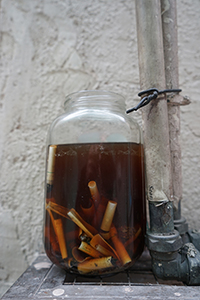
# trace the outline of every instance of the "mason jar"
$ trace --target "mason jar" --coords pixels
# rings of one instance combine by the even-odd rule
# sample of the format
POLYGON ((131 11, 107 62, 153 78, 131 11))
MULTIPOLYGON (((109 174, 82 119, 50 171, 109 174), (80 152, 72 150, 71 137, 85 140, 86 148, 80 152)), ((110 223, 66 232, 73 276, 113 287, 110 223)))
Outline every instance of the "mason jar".
POLYGON ((71 273, 87 276, 101 276, 115 273, 130 268, 143 251, 146 222, 145 206, 144 167, 143 147, 140 128, 133 118, 125 114, 125 99, 120 95, 112 92, 102 91, 83 91, 67 96, 64 105, 65 112, 53 121, 48 134, 46 172, 44 238, 44 243, 46 252, 51 261, 60 267, 71 273))

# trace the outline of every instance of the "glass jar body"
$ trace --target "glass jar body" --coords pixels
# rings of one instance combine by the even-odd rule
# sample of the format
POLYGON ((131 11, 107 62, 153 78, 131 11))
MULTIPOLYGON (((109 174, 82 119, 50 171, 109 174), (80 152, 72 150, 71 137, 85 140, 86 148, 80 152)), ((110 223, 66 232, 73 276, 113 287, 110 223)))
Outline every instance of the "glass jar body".
POLYGON ((66 113, 56 119, 52 124, 49 131, 47 156, 45 210, 44 237, 45 250, 48 256, 54 263, 70 272, 87 276, 101 276, 121 271, 131 266, 143 251, 146 220, 145 207, 143 146, 141 142, 141 134, 138 125, 129 117, 125 115, 124 99, 115 93, 92 91, 86 91, 69 96, 65 105, 66 113))

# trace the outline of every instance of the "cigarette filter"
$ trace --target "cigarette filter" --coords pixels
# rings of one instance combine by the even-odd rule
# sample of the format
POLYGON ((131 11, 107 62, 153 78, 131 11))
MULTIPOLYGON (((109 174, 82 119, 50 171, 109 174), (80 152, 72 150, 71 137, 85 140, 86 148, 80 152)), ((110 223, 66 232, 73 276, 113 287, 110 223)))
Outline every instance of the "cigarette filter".
POLYGON ((98 232, 94 227, 89 224, 77 213, 75 209, 71 208, 73 209, 70 210, 73 214, 86 228, 94 235, 98 233, 98 232))
POLYGON ((51 245, 51 248, 53 252, 59 252, 60 250, 59 245, 56 238, 54 234, 50 234, 49 229, 50 231, 49 227, 45 226, 45 239, 48 239, 51 245))
POLYGON ((88 184, 88 186, 90 190, 91 196, 94 202, 95 208, 97 208, 100 202, 100 195, 95 181, 90 181, 88 184))
POLYGON ((102 256, 113 256, 113 252, 107 249, 101 245, 97 244, 95 247, 98 252, 102 254, 102 256))
POLYGON ((80 227, 79 229, 79 235, 78 233, 79 240, 89 243, 89 241, 92 239, 86 235, 85 232, 84 233, 80 227))
POLYGON ((90 204, 91 204, 89 208, 84 208, 81 204, 81 209, 83 213, 87 220, 91 220, 94 216, 95 210, 93 201, 90 199, 90 204))
POLYGON ((70 210, 65 207, 59 205, 54 202, 50 201, 49 201, 46 207, 47 208, 51 208, 49 209, 60 215, 64 217, 69 219, 68 215, 67 214, 69 211, 70 210))
POLYGON ((69 259, 65 259, 64 262, 65 266, 68 268, 70 268, 75 265, 75 260, 72 258, 67 258, 69 259))
POLYGON ((68 254, 67 255, 67 250, 64 236, 62 220, 60 219, 54 219, 55 228, 56 230, 56 234, 57 236, 60 249, 62 258, 64 259, 67 258, 68 254))
POLYGON ((108 201, 108 202, 104 215, 101 226, 100 228, 105 232, 109 232, 114 216, 117 205, 117 202, 113 201, 108 201))
POLYGON ((75 224, 79 227, 91 238, 93 237, 93 234, 89 231, 87 227, 86 227, 87 225, 82 223, 79 218, 79 215, 77 213, 73 213, 75 212, 71 209, 68 213, 68 215, 75 224))
POLYGON ((67 258, 68 254, 67 255, 67 250, 65 242, 64 233, 63 231, 62 220, 60 219, 55 220, 51 211, 47 207, 47 210, 49 213, 54 230, 56 237, 57 235, 58 242, 60 249, 61 255, 63 259, 67 258))
POLYGON ((97 258, 102 257, 102 255, 96 250, 85 242, 83 241, 82 241, 78 249, 82 251, 92 257, 97 258))
POLYGON ((50 145, 49 148, 48 158, 47 167, 47 174, 46 183, 51 185, 53 184, 54 176, 55 161, 55 157, 57 146, 55 145, 50 145))
POLYGON ((115 226, 111 227, 110 232, 111 239, 114 245, 115 249, 118 254, 123 265, 125 265, 131 262, 131 259, 129 255, 121 241, 119 239, 117 235, 117 231, 115 227, 113 227, 115 226))
POLYGON ((91 246, 100 252, 105 255, 108 253, 115 258, 118 258, 119 260, 119 257, 115 250, 111 247, 109 243, 104 240, 101 235, 98 234, 96 235, 91 239, 90 244, 91 246))
POLYGON ((110 238, 110 232, 104 232, 100 231, 102 232, 100 233, 102 237, 106 240, 109 240, 110 238))
POLYGON ((86 261, 82 263, 78 264, 78 270, 81 274, 85 274, 91 272, 95 272, 97 270, 101 270, 113 267, 113 265, 111 261, 112 257, 110 255, 109 257, 105 257, 92 259, 86 261))
POLYGON ((77 246, 75 246, 74 248, 73 246, 72 253, 72 254, 74 258, 77 262, 84 262, 84 261, 89 259, 92 257, 89 257, 83 252, 79 250, 77 246))

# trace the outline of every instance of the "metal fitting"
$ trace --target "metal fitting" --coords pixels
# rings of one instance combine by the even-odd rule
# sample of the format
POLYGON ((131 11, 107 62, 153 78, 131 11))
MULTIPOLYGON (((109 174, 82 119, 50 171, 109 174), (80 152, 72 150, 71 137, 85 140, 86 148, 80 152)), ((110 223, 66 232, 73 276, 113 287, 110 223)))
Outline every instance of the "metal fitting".
POLYGON ((188 230, 187 234, 188 234, 190 242, 193 243, 197 250, 198 249, 200 252, 200 232, 199 232, 196 230, 188 230))
POLYGON ((195 247, 192 243, 186 243, 178 252, 170 253, 160 253, 151 251, 152 261, 152 268, 154 275, 158 278, 165 280, 174 280, 181 281, 188 285, 200 285, 200 253, 195 247))
POLYGON ((149 201, 149 205, 150 223, 150 230, 152 233, 159 234, 167 234, 167 235, 174 231, 173 212, 173 203, 170 201, 157 202, 149 201))
POLYGON ((160 252, 162 253, 175 252, 181 248, 182 246, 182 240, 180 236, 178 231, 174 230, 173 233, 167 234, 169 235, 160 234, 156 234, 149 232, 147 232, 146 239, 146 244, 149 250, 152 251, 160 252))
POLYGON ((174 228, 181 234, 179 235, 184 235, 188 230, 188 223, 187 223, 185 218, 184 217, 180 217, 182 218, 178 220, 174 220, 174 228))

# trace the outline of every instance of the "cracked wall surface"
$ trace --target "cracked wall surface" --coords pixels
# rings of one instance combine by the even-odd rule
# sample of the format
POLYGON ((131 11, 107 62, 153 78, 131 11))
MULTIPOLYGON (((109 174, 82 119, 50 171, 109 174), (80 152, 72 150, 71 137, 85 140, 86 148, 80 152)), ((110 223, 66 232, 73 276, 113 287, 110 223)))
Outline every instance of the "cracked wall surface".
MULTIPOLYGON (((53 119, 63 111, 63 102, 67 94, 83 89, 105 89, 121 93, 126 97, 127 107, 131 107, 137 103, 138 99, 137 94, 140 90, 139 79, 137 46, 135 8, 133 0, 118 0, 114 1, 96 0, 47 0, 43 1, 17 0, 1 0, 1 40, 0 121, 0 245, 0 283, 2 293, 9 287, 43 249, 42 238, 43 202, 46 138, 48 128, 53 119)), ((199 124, 200 116, 199 94, 200 86, 200 49, 199 45, 200 31, 200 0, 187 1, 179 0, 178 5, 179 68, 180 78, 180 86, 183 90, 183 95, 187 95, 192 99, 192 104, 181 108, 181 122, 183 189, 182 214, 186 217, 190 227, 200 229, 200 203, 199 199, 200 191, 200 150, 200 128, 199 124)), ((140 112, 134 115, 141 125, 141 116, 140 112)))

